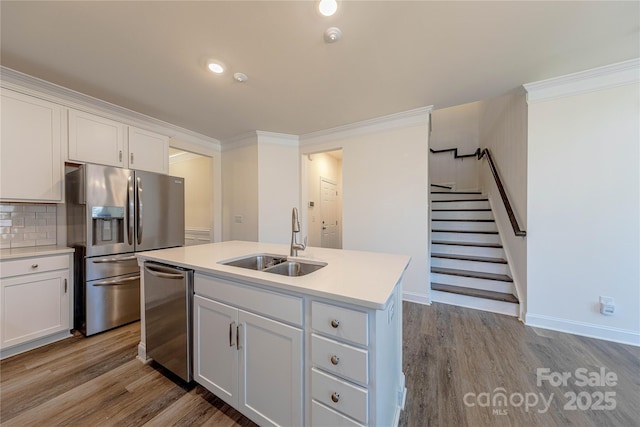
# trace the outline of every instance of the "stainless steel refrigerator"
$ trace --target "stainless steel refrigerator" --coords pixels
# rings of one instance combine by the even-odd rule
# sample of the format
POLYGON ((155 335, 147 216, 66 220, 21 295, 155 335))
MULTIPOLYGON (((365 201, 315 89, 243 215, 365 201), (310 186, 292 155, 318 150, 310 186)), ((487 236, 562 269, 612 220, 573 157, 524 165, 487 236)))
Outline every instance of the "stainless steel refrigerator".
POLYGON ((88 336, 140 319, 140 272, 134 252, 180 246, 184 246, 184 179, 155 173, 90 164, 86 164, 66 174, 66 200, 68 244, 76 249, 74 270, 74 327, 88 336))

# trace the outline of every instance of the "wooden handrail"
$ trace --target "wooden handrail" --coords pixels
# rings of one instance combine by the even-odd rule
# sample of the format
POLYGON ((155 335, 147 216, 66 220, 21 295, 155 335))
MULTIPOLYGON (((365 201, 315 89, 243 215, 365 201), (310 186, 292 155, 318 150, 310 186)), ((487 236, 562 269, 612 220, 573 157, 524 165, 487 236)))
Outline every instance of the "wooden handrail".
POLYGON ((514 232, 516 236, 526 236, 526 231, 522 230, 519 225, 515 216, 515 214, 509 201, 505 190, 492 157, 488 149, 482 149, 478 148, 473 154, 462 155, 458 155, 457 148, 453 148, 440 150, 434 150, 430 148, 430 152, 436 154, 446 152, 454 152, 454 158, 476 157, 479 160, 486 156, 489 166, 497 186, 511 224, 514 232))

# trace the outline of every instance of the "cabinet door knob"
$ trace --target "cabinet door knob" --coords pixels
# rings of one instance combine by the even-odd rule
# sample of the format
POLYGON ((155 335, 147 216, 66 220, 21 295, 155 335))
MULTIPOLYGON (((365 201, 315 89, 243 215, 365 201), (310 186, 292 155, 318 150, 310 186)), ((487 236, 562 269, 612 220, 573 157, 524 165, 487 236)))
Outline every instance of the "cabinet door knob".
POLYGON ((330 360, 333 365, 338 365, 340 359, 339 358, 337 355, 332 355, 334 356, 331 356, 330 360))
POLYGON ((340 396, 337 392, 333 392, 331 396, 331 400, 335 403, 338 403, 339 401, 340 396))
POLYGON ((32 263, 31 268, 34 269, 38 268, 39 265, 36 263, 37 264, 33 264, 32 263))
POLYGON ((334 318, 331 322, 331 326, 334 328, 338 328, 338 327, 340 324, 339 320, 335 319, 334 318))

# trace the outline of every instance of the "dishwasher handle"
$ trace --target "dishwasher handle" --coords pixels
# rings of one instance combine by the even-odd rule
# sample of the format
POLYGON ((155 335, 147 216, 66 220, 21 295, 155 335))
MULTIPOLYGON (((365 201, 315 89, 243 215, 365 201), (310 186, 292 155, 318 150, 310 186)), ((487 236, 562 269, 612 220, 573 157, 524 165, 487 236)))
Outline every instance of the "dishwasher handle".
POLYGON ((180 270, 165 266, 154 264, 149 264, 145 263, 145 271, 152 275, 156 277, 171 279, 176 279, 181 280, 185 278, 185 272, 180 270))

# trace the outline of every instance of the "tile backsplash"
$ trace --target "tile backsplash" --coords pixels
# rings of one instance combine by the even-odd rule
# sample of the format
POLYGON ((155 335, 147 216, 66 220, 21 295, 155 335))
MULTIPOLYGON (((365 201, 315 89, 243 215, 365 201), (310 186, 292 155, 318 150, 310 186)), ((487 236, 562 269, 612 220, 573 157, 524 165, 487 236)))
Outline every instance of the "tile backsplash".
POLYGON ((0 245, 1 249, 34 246, 55 245, 57 238, 56 234, 57 212, 57 206, 53 204, 6 203, 0 203, 0 234, 1 238, 0 245))

